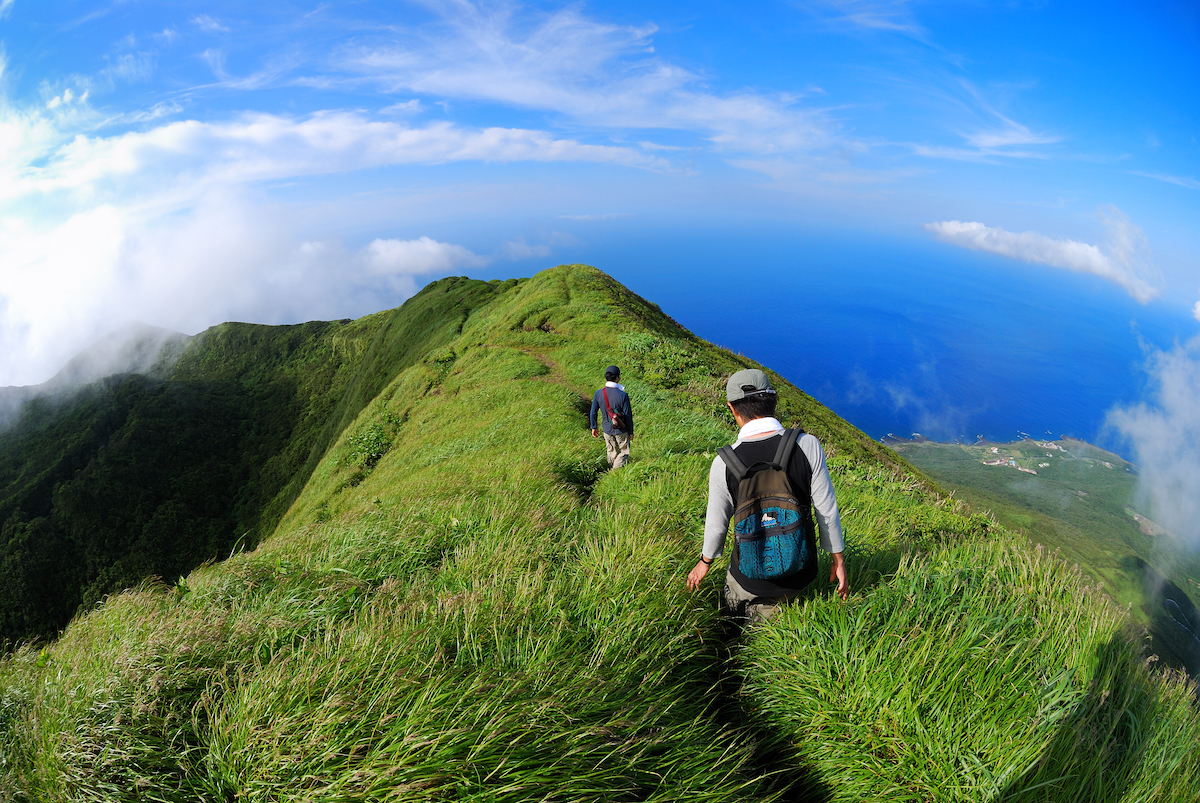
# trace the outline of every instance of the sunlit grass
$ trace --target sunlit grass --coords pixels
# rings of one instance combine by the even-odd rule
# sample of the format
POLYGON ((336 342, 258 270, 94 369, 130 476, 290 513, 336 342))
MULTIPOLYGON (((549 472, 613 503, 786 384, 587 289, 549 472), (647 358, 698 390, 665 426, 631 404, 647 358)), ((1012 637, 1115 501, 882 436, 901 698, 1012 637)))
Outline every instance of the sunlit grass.
POLYGON ((991 521, 940 495, 901 462, 791 387, 783 387, 786 415, 818 433, 827 447, 850 544, 854 595, 844 604, 827 594, 822 576, 811 595, 766 626, 731 641, 715 612, 721 565, 695 595, 682 582, 699 551, 708 465, 734 428, 712 403, 711 385, 745 361, 689 338, 656 311, 590 269, 557 270, 524 283, 466 319, 459 338, 396 376, 332 447, 275 533, 252 552, 197 570, 175 586, 147 584, 78 619, 54 645, 23 648, 0 662, 0 800, 461 800, 465 801, 786 800, 820 789, 836 800, 1032 800, 1056 783, 1056 799, 1181 801, 1196 778, 1197 716, 1183 683, 1146 673, 1108 604, 1055 558, 1022 550, 991 521), (630 377, 638 425, 631 465, 609 473, 583 419, 592 384, 606 363, 624 360, 619 335, 630 330, 669 339, 671 363, 655 385, 630 377), (378 458, 365 466, 360 432, 378 458))

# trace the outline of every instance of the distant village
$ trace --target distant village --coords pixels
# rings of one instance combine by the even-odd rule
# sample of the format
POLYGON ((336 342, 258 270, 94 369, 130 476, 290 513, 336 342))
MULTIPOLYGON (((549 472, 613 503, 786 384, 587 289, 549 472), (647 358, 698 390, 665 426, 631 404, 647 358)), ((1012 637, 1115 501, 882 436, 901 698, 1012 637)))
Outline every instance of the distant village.
MULTIPOLYGON (((1051 462, 1036 462, 1036 468, 1019 464, 1018 459, 1027 459, 1020 455, 1012 456, 1001 454, 1001 446, 987 446, 985 454, 995 455, 995 457, 985 457, 980 461, 986 466, 1006 466, 1014 468, 1022 472, 1036 475, 1039 468, 1046 468, 1051 466, 1051 462)), ((1049 441, 1041 442, 1034 442, 1036 447, 1046 450, 1044 454, 1045 458, 1053 458, 1057 456, 1061 458, 1072 457, 1071 453, 1059 443, 1049 441)), ((1086 457, 1075 457, 1088 463, 1090 468, 1099 465, 1111 470, 1115 466, 1109 461, 1086 457)), ((1027 458, 1031 462, 1041 458, 1027 458)))

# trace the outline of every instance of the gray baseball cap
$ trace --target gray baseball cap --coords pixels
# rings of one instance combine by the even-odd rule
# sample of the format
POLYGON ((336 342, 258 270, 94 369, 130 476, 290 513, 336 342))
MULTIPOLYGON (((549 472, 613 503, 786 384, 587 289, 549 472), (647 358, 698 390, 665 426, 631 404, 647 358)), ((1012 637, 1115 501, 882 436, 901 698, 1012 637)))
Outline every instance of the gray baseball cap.
POLYGON ((772 388, 768 379, 763 371, 756 369, 744 369, 733 374, 727 382, 727 401, 737 401, 749 396, 766 395, 773 395, 777 392, 772 388))

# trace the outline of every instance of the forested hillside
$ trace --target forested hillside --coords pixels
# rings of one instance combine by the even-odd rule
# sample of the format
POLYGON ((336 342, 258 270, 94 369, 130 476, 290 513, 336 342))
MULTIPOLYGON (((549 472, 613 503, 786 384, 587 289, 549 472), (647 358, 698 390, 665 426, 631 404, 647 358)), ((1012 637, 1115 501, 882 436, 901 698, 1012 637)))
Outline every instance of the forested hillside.
POLYGON ((254 544, 273 529, 329 445, 395 374, 418 359, 422 351, 450 339, 474 305, 492 296, 491 285, 471 282, 455 293, 422 293, 399 309, 351 321, 273 327, 229 322, 200 334, 167 368, 144 375, 116 375, 80 388, 70 386, 25 404, 17 421, 0 434, 0 639, 10 642, 54 636, 78 610, 87 610, 106 595, 157 576, 169 583, 201 564, 254 544))
MULTIPOLYGON (((963 508, 900 459, 774 374, 782 417, 824 442, 849 541, 852 598, 836 599, 824 583, 764 627, 734 638, 721 624, 715 604, 723 572, 720 562, 697 594, 683 586, 701 541, 706 476, 715 451, 735 433, 722 401, 723 378, 754 363, 695 338, 598 270, 566 265, 520 281, 482 282, 450 278, 429 286, 398 310, 352 322, 286 328, 220 326, 201 339, 162 382, 122 376, 87 390, 77 404, 31 412, 21 448, 43 460, 51 514, 113 503, 111 517, 132 515, 90 481, 111 475, 126 494, 143 480, 106 456, 113 445, 136 439, 145 420, 179 428, 182 441, 156 466, 195 479, 210 469, 222 551, 247 531, 254 548, 164 582, 145 582, 79 615, 55 641, 24 646, 0 661, 0 800, 1196 800, 1200 788, 1200 716, 1186 678, 1147 669, 1122 611, 1056 556, 1029 549, 992 520, 963 508), (629 467, 607 472, 602 443, 587 436, 585 409, 606 364, 624 367, 639 429, 629 467), (229 422, 205 435, 228 458, 186 456, 190 403, 227 411, 229 422), (218 402, 186 394, 190 382, 230 389, 218 402)), ((177 478, 177 506, 199 499, 177 478)), ((23 463, 6 457, 9 488, 23 463)))

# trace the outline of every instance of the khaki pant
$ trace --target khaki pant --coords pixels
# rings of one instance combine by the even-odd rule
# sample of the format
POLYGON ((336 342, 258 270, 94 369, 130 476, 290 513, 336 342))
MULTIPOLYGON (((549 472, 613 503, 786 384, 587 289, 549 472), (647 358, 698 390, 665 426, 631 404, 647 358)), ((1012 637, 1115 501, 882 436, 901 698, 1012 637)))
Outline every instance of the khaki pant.
POLYGON ((619 433, 613 434, 602 433, 606 444, 608 462, 612 468, 622 467, 628 462, 630 450, 630 435, 626 433, 619 433))
POLYGON ((783 606, 791 601, 793 597, 758 597, 745 590, 731 573, 727 571, 726 580, 723 592, 722 612, 729 616, 743 620, 747 624, 754 624, 764 622, 774 616, 783 606))

